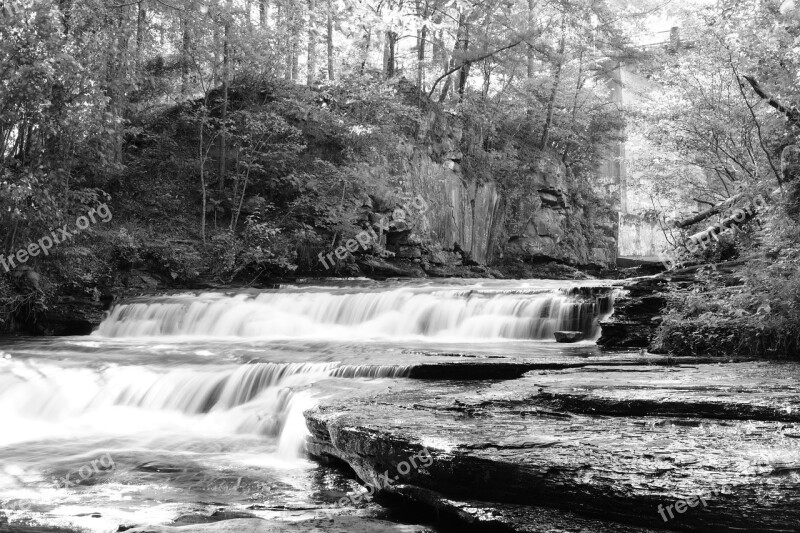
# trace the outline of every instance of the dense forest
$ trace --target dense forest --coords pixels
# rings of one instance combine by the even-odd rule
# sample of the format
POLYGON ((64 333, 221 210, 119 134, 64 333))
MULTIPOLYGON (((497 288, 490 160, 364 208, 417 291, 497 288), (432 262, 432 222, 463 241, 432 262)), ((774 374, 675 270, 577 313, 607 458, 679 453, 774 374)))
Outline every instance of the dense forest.
POLYGON ((194 1, 5 0, 0 6, 0 221, 3 262, 0 266, 0 329, 6 332, 49 333, 80 331, 117 296, 155 289, 265 285, 282 278, 343 276, 570 277, 615 274, 618 192, 599 170, 614 157, 614 147, 633 134, 648 141, 652 157, 636 162, 641 181, 626 185, 646 196, 683 273, 673 284, 656 342, 664 351, 781 354, 798 352, 800 205, 797 144, 800 13, 792 0, 657 2, 545 0, 258 0, 194 1), (761 195, 767 204, 743 230, 721 235, 700 254, 686 253, 684 240, 738 204, 761 195), (623 107, 614 102, 613 72, 622 64, 662 90, 662 97, 623 107))

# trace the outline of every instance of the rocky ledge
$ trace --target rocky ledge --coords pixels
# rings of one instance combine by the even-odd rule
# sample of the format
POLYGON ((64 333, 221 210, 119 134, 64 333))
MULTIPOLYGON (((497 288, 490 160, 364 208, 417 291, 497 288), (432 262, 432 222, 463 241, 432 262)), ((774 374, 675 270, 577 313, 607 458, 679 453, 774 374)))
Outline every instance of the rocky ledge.
POLYGON ((316 458, 346 462, 364 482, 380 489, 379 495, 433 511, 481 531, 641 531, 645 528, 691 531, 743 531, 776 532, 797 531, 800 515, 796 503, 800 489, 800 401, 795 391, 800 380, 800 366, 744 362, 724 365, 611 365, 531 371, 518 379, 490 383, 426 381, 424 387, 412 384, 384 395, 321 406, 305 414, 311 434, 307 449, 316 458), (427 453, 430 459, 408 468, 409 458, 427 453))
POLYGON ((666 298, 664 294, 667 287, 667 279, 651 277, 627 281, 623 284, 621 294, 616 298, 612 315, 608 318, 600 322, 602 333, 596 344, 608 348, 648 347, 654 339, 657 329, 661 322, 661 311, 666 305, 666 298))

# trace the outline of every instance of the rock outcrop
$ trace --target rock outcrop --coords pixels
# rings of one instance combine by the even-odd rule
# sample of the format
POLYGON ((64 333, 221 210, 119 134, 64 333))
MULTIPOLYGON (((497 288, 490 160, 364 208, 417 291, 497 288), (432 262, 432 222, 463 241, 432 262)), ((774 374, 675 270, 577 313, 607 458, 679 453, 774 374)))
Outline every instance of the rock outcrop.
POLYGON ((614 311, 610 317, 600 322, 602 333, 596 344, 609 348, 629 348, 634 347, 645 348, 651 345, 661 321, 660 315, 662 310, 666 305, 666 298, 663 293, 666 289, 667 281, 662 278, 651 277, 635 280, 623 285, 621 294, 616 297, 614 304, 614 311))
MULTIPOLYGON (((470 131, 455 117, 444 113, 434 106, 421 111, 415 139, 401 144, 398 157, 389 159, 382 154, 373 154, 364 171, 376 179, 388 175, 398 176, 404 188, 418 194, 429 208, 410 224, 391 228, 387 236, 387 249, 395 255, 390 261, 419 260, 425 270, 464 265, 510 265, 554 262, 575 266, 613 266, 616 259, 616 213, 608 202, 586 197, 590 192, 578 193, 574 180, 561 159, 549 151, 526 147, 513 157, 502 153, 498 157, 507 158, 504 171, 498 175, 487 165, 480 163, 481 155, 464 147, 476 144, 475 132, 470 131), (440 255, 458 253, 456 260, 440 255)), ((393 200, 386 198, 373 202, 375 208, 393 200)))
POLYGON ((307 448, 316 457, 346 462, 364 482, 380 488, 380 493, 447 515, 459 522, 490 530, 529 532, 559 528, 572 531, 644 531, 634 527, 691 531, 795 531, 800 515, 791 495, 798 492, 796 444, 800 419, 793 391, 800 373, 798 365, 775 366, 762 363, 670 365, 665 357, 660 365, 620 366, 613 362, 559 370, 533 371, 520 378, 487 386, 485 382, 425 382, 425 387, 397 384, 389 394, 323 405, 305 414, 312 435, 307 448), (421 453, 429 459, 408 469, 401 464, 421 453), (704 504, 681 507, 676 502, 703 496, 704 504))

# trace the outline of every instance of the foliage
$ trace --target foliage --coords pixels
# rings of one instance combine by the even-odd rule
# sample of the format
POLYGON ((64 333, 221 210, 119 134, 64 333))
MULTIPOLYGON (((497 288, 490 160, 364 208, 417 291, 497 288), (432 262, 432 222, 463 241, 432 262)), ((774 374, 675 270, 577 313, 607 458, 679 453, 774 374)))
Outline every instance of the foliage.
POLYGON ((657 343, 668 350, 683 354, 703 354, 736 356, 771 355, 777 357, 800 357, 800 334, 797 326, 800 322, 800 246, 800 225, 788 219, 779 208, 774 208, 763 219, 764 228, 746 257, 745 265, 734 274, 717 272, 714 266, 702 268, 691 285, 683 289, 675 287, 671 294, 667 313, 660 329, 657 343))

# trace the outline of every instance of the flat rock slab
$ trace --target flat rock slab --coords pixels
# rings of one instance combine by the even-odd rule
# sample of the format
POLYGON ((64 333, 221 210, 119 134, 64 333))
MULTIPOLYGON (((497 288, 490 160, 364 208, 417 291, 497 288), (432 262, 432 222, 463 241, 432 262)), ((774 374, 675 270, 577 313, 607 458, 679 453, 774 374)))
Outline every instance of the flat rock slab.
MULTIPOLYGON (((414 379, 427 380, 490 380, 494 379, 509 380, 520 378, 529 372, 540 370, 557 370, 578 369, 594 366, 620 367, 645 365, 662 366, 675 366, 678 361, 682 364, 706 364, 717 363, 715 359, 702 357, 677 359, 659 355, 648 354, 614 353, 605 354, 594 352, 583 353, 577 352, 571 356, 538 357, 529 359, 515 358, 488 358, 484 360, 477 360, 472 356, 453 354, 449 360, 440 360, 428 363, 418 363, 407 366, 402 376, 414 379)), ((436 354, 436 359, 442 359, 444 355, 436 354)))
POLYGON ((204 524, 194 524, 182 526, 150 526, 128 529, 127 533, 269 533, 428 533, 433 531, 422 526, 398 524, 381 520, 341 516, 316 520, 305 520, 293 522, 285 521, 274 521, 259 519, 236 519, 204 524))
MULTIPOLYGON (((621 366, 533 372, 520 379, 495 384, 426 382, 425 386, 397 390, 388 395, 322 406, 305 414, 312 436, 307 447, 313 455, 345 460, 365 482, 430 506, 434 498, 464 502, 473 500, 501 505, 562 509, 583 517, 647 527, 697 531, 799 531, 800 521, 800 422, 775 420, 774 414, 797 403, 795 366, 746 363, 738 365, 685 367, 621 366), (666 523, 658 511, 659 504, 666 506, 703 494, 705 503, 678 513, 666 523), (701 418, 692 410, 698 406, 722 405, 736 401, 735 416, 701 418), (672 403, 667 413, 640 413, 640 407, 626 408, 627 401, 647 401, 654 406, 666 398, 672 403), (431 462, 402 473, 397 467, 425 449, 431 451, 431 462), (611 416, 600 416, 586 408, 597 398, 607 398, 611 416), (581 409, 569 410, 570 405, 555 405, 559 397, 582 396, 581 409)), ((530 516, 509 528, 515 531, 530 531, 530 516)))
MULTIPOLYGON (((590 366, 546 372, 529 372, 523 379, 525 389, 539 392, 526 397, 541 405, 566 411, 617 416, 676 416, 681 417, 800 422, 800 364, 778 364, 762 362, 687 366, 630 366, 623 368, 614 368, 590 366)), ((507 382, 496 387, 494 392, 519 390, 521 383, 507 382)), ((800 432, 797 436, 800 445, 800 432)))

